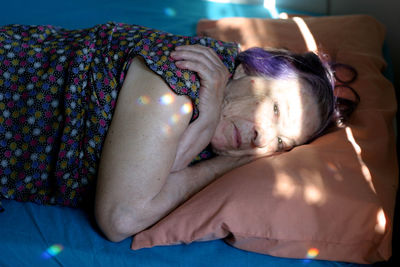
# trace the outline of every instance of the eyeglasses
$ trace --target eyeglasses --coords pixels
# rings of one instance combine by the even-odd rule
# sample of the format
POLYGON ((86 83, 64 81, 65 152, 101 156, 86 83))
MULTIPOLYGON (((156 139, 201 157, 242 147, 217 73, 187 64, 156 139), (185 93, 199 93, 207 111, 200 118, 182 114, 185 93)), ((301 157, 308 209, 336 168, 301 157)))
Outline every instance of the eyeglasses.
POLYGON ((352 66, 345 64, 339 63, 335 63, 330 67, 332 68, 335 80, 334 94, 337 98, 335 108, 341 114, 339 119, 339 123, 343 123, 343 121, 349 118, 352 113, 356 108, 360 101, 360 96, 349 84, 353 83, 356 79, 358 75, 357 71, 352 66))

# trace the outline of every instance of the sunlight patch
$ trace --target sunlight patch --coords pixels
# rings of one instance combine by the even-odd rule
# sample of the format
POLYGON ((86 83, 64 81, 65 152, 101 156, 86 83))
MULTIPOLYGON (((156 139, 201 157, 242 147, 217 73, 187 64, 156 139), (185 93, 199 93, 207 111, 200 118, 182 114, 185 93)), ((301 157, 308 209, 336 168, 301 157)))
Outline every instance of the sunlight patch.
POLYGON ((372 177, 370 172, 367 166, 363 160, 361 154, 361 149, 360 147, 355 140, 351 129, 350 127, 346 127, 346 132, 348 141, 352 144, 355 151, 356 152, 359 163, 361 165, 361 169, 362 173, 363 174, 365 179, 374 193, 376 194, 376 190, 374 186, 372 181, 372 177))
POLYGON ((311 32, 309 28, 303 19, 299 17, 294 17, 293 20, 296 23, 300 30, 305 41, 307 47, 309 51, 311 51, 317 53, 318 51, 315 39, 311 32))

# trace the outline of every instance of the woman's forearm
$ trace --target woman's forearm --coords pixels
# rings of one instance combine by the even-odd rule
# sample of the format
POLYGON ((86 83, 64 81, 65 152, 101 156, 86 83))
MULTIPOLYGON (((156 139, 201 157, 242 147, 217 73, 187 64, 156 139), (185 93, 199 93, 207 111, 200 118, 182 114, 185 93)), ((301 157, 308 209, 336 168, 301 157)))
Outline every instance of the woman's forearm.
POLYGON ((141 225, 136 228, 134 234, 144 229, 157 222, 190 197, 224 174, 233 169, 249 162, 251 159, 247 157, 237 158, 217 156, 215 158, 199 163, 195 165, 170 174, 160 192, 150 201, 143 208, 145 214, 141 217, 141 225), (148 213, 148 217, 144 216, 148 213))
POLYGON ((176 172, 185 169, 196 156, 209 144, 212 137, 215 131, 216 125, 212 125, 211 123, 206 123, 200 117, 198 120, 190 124, 183 134, 181 138, 180 142, 178 146, 176 156, 171 172, 176 172))

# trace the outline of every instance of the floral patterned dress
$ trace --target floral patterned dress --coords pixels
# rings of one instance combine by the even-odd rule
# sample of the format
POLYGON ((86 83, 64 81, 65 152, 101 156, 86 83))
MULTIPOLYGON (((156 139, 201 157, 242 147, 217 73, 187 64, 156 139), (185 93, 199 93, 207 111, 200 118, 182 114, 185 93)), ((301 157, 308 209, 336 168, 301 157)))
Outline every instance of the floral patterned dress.
POLYGON ((56 204, 68 206, 78 206, 92 194, 102 147, 117 101, 118 94, 132 59, 138 55, 142 56, 150 69, 162 77, 175 94, 190 96, 193 104, 193 112, 192 121, 198 117, 198 91, 200 84, 196 74, 189 71, 177 69, 169 55, 176 45, 199 44, 211 47, 215 50, 232 74, 238 49, 237 45, 203 37, 189 37, 170 34, 140 26, 117 23, 108 23, 87 29, 71 30, 49 26, 6 25, 0 28, 0 197, 22 201, 30 201, 40 204, 56 204))

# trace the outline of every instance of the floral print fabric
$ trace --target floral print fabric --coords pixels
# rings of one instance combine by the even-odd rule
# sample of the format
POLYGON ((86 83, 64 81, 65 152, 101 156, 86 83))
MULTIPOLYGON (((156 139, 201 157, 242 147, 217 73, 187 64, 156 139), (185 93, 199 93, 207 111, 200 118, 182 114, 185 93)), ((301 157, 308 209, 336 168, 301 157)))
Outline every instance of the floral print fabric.
MULTIPOLYGON (((180 36, 135 25, 108 23, 84 30, 70 30, 49 26, 8 25, 0 28, 0 197, 22 201, 30 201, 40 204, 56 204, 76 207, 92 193, 103 143, 115 108, 118 95, 131 61, 137 55, 142 56, 149 68, 162 77, 176 94, 187 95, 192 99, 193 107, 192 121, 198 117, 198 91, 200 84, 197 75, 193 72, 177 69, 169 55, 176 45, 199 44, 211 47, 215 50, 232 74, 235 58, 238 51, 236 44, 221 42, 210 38, 180 36)), ((208 153, 204 152, 199 157, 203 157, 208 153)))

